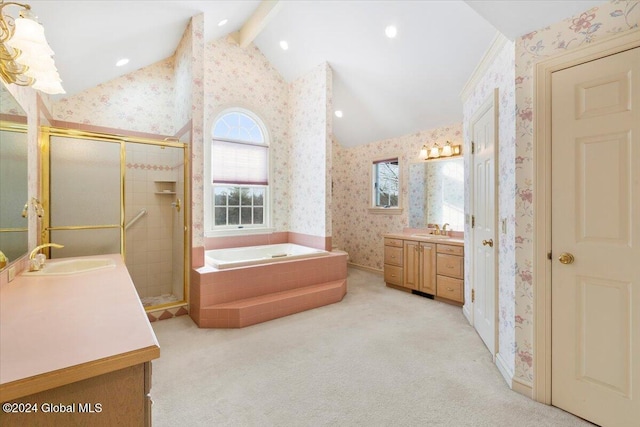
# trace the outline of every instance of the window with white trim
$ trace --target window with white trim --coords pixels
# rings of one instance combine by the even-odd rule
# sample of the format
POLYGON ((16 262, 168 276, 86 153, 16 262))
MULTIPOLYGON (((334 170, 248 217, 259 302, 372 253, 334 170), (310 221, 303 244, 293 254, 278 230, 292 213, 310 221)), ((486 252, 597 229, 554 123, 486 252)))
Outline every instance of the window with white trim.
POLYGON ((222 113, 213 125, 211 149, 211 213, 210 228, 214 231, 267 228, 269 219, 269 149, 267 133, 265 127, 257 117, 247 110, 233 109, 222 113))
POLYGON ((377 160, 373 162, 372 179, 372 208, 395 208, 399 207, 400 177, 399 158, 389 159, 377 160))

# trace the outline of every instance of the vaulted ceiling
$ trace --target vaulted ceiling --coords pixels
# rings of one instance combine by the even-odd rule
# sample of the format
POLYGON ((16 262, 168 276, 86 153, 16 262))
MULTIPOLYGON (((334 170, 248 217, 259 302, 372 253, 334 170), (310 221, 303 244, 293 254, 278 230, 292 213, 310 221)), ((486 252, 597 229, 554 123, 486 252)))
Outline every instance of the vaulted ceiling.
MULTIPOLYGON (((459 1, 282 1, 254 43, 288 82, 298 78, 325 60, 334 69, 334 107, 343 111, 343 118, 334 118, 334 134, 343 146, 353 146, 459 122, 463 118, 459 93, 499 30, 511 39, 589 9, 601 1, 565 1, 561 0, 511 1, 476 0, 459 1), (384 35, 387 25, 397 26, 397 37, 390 39, 384 35), (280 40, 288 41, 289 50, 281 50, 280 40)), ((204 12, 207 42, 239 30, 259 5, 260 1, 47 1, 38 0, 28 2, 43 24, 68 96, 171 56, 175 50, 191 16, 204 12), (115 68, 115 62, 122 57, 131 58, 130 64, 115 68), (229 20, 225 26, 217 26, 224 19, 229 20)))

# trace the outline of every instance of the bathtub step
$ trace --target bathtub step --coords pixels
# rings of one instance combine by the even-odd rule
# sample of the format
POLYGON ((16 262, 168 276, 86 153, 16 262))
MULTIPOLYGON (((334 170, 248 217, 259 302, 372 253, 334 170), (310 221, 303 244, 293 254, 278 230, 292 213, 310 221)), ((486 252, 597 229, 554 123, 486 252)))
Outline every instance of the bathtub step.
POLYGON ((228 328, 237 328, 255 324, 341 301, 346 293, 346 279, 293 289, 245 299, 203 307, 201 311, 201 327, 228 328))

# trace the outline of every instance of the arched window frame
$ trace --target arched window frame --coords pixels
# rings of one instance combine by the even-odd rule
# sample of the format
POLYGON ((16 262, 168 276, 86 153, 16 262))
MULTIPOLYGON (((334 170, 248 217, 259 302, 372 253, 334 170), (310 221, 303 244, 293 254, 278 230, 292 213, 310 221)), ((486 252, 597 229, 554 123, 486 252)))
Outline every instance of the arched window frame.
MULTIPOLYGON (((209 140, 205 145, 205 156, 204 209, 205 237, 268 233, 274 231, 271 225, 272 211, 272 183, 269 179, 266 185, 258 184, 242 184, 238 187, 247 188, 260 188, 264 189, 263 208, 263 224, 240 224, 216 225, 216 205, 216 201, 215 192, 222 184, 213 184, 214 168, 212 155, 215 141, 221 141, 225 143, 232 143, 265 146, 267 150, 267 178, 273 177, 271 163, 272 151, 270 147, 270 135, 262 119, 255 113, 247 109, 239 107, 226 108, 217 115, 212 125, 209 140), (235 113, 243 114, 252 120, 258 127, 263 137, 263 143, 258 142, 226 137, 213 137, 217 125, 225 116, 235 113)), ((227 186, 231 184, 223 184, 227 186)))

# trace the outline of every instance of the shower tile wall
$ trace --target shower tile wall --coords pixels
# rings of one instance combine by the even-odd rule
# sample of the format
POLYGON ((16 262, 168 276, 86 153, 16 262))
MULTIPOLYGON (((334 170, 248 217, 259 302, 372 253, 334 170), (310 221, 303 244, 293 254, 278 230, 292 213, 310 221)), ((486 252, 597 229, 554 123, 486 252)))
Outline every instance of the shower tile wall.
POLYGON ((177 186, 175 163, 173 150, 151 145, 128 143, 126 149, 125 210, 126 224, 142 210, 146 208, 147 214, 143 216, 126 231, 126 263, 140 297, 142 298, 169 294, 173 293, 173 217, 175 210, 170 204, 176 200, 175 190, 177 186))

